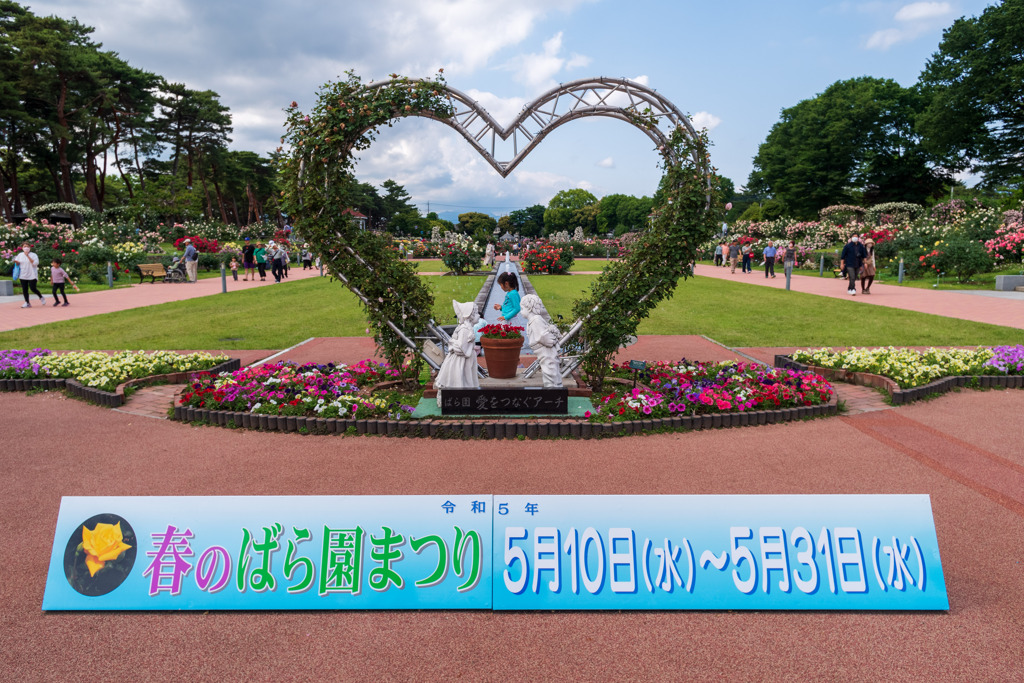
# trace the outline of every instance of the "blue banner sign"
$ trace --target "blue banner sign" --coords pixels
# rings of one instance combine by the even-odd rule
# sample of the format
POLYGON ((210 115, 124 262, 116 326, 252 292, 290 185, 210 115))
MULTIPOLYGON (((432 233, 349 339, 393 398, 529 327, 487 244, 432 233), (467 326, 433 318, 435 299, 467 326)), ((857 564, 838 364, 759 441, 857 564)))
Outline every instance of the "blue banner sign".
POLYGON ((43 603, 43 610, 386 609, 487 609, 491 607, 491 496, 450 496, 144 497, 66 497, 62 500, 43 603))
POLYGON ((929 498, 923 495, 669 496, 456 496, 130 497, 65 497, 61 504, 43 603, 43 610, 472 609, 522 610, 735 609, 779 610, 945 610, 948 604, 929 498))
POLYGON ((948 602, 928 495, 785 495, 695 496, 494 496, 494 608, 498 610, 723 609, 790 610, 947 610, 948 602))

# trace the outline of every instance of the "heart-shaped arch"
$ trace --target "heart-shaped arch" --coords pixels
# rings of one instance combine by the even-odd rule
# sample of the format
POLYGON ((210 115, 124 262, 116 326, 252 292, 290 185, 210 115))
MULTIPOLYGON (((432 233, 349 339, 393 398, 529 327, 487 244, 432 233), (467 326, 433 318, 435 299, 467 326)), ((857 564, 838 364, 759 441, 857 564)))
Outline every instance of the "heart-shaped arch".
MULTIPOLYGON (((667 149, 673 131, 683 126, 691 136, 697 135, 689 119, 672 103, 654 90, 634 81, 623 79, 601 77, 579 80, 559 85, 526 104, 516 118, 507 126, 502 127, 480 103, 458 90, 444 84, 437 89, 447 99, 454 113, 440 117, 430 110, 411 113, 440 121, 457 131, 503 177, 507 177, 532 150, 553 130, 570 121, 597 116, 617 119, 635 126, 649 137, 661 149, 667 149), (498 140, 511 142, 513 157, 504 161, 496 158, 498 140), (647 113, 642 123, 637 114, 641 112, 647 113)), ((368 84, 367 90, 390 87, 396 81, 388 80, 368 84)))
POLYGON ((370 147, 377 129, 405 116, 426 116, 457 129, 504 177, 553 129, 575 118, 605 116, 623 120, 643 130, 658 145, 665 171, 656 198, 653 218, 626 259, 609 265, 591 288, 588 298, 577 302, 574 310, 577 320, 562 342, 580 333, 586 350, 575 362, 584 364, 593 384, 601 384, 608 361, 654 307, 673 292, 680 276, 687 278, 698 247, 714 233, 720 214, 718 183, 707 152, 708 142, 670 102, 645 86, 622 79, 588 79, 566 84, 545 94, 526 107, 508 128, 499 126, 479 104, 446 84, 440 75, 432 80, 398 78, 366 85, 350 71, 347 80, 323 85, 312 113, 304 115, 293 101, 283 142, 292 145, 292 154, 283 160, 282 170, 286 185, 282 203, 300 234, 321 253, 331 274, 343 282, 364 304, 372 333, 383 355, 398 368, 410 349, 418 352, 410 374, 416 376, 421 358, 436 367, 422 352, 422 339, 447 336, 431 318, 432 296, 409 263, 399 259, 385 238, 357 228, 342 212, 354 203, 355 182, 353 152, 370 147), (496 159, 494 146, 498 138, 513 141, 513 157, 506 162, 496 159))

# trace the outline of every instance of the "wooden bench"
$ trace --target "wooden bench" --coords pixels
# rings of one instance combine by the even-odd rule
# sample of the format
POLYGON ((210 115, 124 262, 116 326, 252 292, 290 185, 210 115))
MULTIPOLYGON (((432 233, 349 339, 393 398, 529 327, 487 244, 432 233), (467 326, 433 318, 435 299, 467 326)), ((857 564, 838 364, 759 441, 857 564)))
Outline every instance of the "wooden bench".
POLYGON ((155 277, 165 277, 167 272, 163 264, 159 263, 153 264, 142 264, 136 265, 140 272, 140 284, 142 284, 144 277, 151 277, 151 283, 155 283, 155 277))

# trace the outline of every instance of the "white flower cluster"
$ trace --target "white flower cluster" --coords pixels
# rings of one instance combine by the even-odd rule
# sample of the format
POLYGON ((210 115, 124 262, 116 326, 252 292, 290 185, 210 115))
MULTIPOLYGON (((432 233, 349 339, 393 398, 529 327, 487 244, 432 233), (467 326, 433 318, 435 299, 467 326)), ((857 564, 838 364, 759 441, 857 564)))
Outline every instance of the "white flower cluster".
POLYGON ((857 348, 841 351, 834 351, 830 348, 795 351, 791 356, 799 362, 819 367, 877 374, 893 379, 900 387, 907 388, 923 385, 942 377, 960 375, 978 375, 984 373, 984 363, 994 355, 991 348, 967 349, 940 349, 930 348, 923 352, 905 348, 886 347, 873 349, 857 348))
POLYGON ((549 242, 552 244, 566 244, 570 242, 570 236, 567 230, 564 230, 553 233, 549 238, 549 242))
POLYGON ((112 390, 119 384, 129 379, 176 372, 198 371, 206 369, 226 360, 228 356, 214 356, 208 353, 179 354, 169 351, 157 351, 152 353, 124 351, 113 355, 97 352, 76 352, 59 355, 46 356, 41 365, 52 377, 71 378, 87 386, 112 390))

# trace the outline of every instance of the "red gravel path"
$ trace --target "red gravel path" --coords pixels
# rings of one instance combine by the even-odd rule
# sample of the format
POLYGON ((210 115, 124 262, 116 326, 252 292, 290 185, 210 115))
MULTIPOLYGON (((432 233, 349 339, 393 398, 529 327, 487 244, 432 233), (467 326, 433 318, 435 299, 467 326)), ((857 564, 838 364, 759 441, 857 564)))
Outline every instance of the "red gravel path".
POLYGON ((70 680, 88 677, 134 680, 508 679, 964 680, 1021 680, 1024 645, 1024 520, 1019 509, 982 491, 998 468, 1009 475, 1021 461, 1023 391, 967 391, 888 412, 894 419, 879 423, 879 414, 750 428, 599 441, 460 442, 267 434, 182 425, 105 410, 53 394, 0 394, 3 481, 0 600, 5 609, 0 632, 0 673, 4 680, 70 680), (40 608, 53 531, 61 495, 411 494, 481 492, 513 494, 930 493, 951 605, 949 613, 666 613, 316 612, 290 613, 42 613, 40 608))

